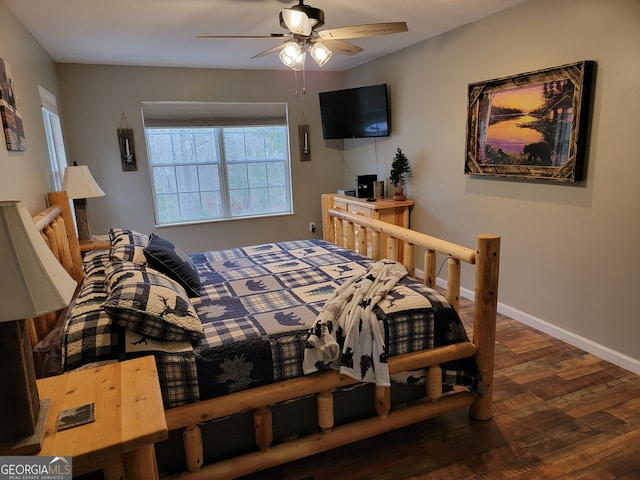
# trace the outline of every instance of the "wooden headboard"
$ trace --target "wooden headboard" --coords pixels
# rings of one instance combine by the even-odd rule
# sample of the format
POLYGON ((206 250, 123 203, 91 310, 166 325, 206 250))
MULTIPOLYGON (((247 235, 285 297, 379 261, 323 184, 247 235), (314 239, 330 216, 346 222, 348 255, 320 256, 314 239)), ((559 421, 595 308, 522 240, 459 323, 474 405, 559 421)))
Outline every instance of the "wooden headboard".
MULTIPOLYGON (((67 193, 63 192, 49 192, 47 196, 50 207, 39 213, 33 217, 34 223, 54 255, 72 277, 80 284, 84 276, 82 268, 82 261, 76 232, 71 212, 70 203, 67 193)), ((48 313, 39 317, 27 319, 27 326, 29 331, 32 349, 55 328, 58 321, 59 311, 48 313)), ((43 359, 41 354, 34 352, 34 364, 37 376, 42 376, 43 359)))

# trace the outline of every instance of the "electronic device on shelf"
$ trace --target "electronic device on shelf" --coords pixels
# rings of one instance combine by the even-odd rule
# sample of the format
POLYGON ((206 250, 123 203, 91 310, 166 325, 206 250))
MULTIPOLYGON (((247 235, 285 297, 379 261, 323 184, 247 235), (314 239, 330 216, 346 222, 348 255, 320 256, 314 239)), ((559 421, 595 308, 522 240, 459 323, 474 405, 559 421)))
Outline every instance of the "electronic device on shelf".
POLYGON ((356 197, 361 198, 375 198, 375 183, 377 180, 377 175, 360 175, 356 177, 356 197))

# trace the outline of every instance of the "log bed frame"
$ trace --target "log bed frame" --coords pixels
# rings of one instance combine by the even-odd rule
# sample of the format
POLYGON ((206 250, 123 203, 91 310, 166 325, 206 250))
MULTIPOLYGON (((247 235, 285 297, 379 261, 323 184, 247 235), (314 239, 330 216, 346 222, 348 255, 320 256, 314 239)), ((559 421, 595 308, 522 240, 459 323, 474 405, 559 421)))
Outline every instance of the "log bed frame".
MULTIPOLYGON (((484 420, 492 418, 492 407, 500 238, 493 234, 482 234, 477 237, 476 249, 472 249, 407 229, 333 208, 333 194, 322 196, 323 234, 324 239, 378 259, 385 257, 393 260, 398 257, 399 248, 403 249, 404 264, 411 276, 415 274, 416 247, 424 251, 424 283, 434 288, 436 277, 436 254, 448 256, 448 275, 446 295, 457 311, 459 306, 461 262, 475 266, 475 291, 473 341, 388 358, 389 373, 427 367, 426 389, 429 400, 398 409, 390 410, 390 391, 388 387, 375 387, 374 405, 378 415, 334 428, 333 389, 355 383, 353 379, 333 371, 317 373, 166 410, 167 423, 170 431, 182 429, 187 471, 169 478, 207 479, 239 477, 409 425, 455 409, 468 408, 472 418, 484 420), (233 414, 251 411, 254 417, 256 451, 226 460, 203 466, 203 443, 199 424, 233 414), (271 404, 311 394, 316 394, 318 422, 321 432, 272 446, 271 404), (486 389, 486 397, 480 398, 464 390, 442 396, 440 363, 475 355, 486 389), (386 245, 380 245, 381 234, 387 237, 386 245)), ((34 221, 53 252, 74 279, 80 282, 83 277, 80 251, 66 192, 49 192, 48 197, 50 207, 34 217, 34 221)), ((34 346, 56 326, 57 316, 56 312, 27 321, 34 346)), ((105 466, 104 472, 107 479, 117 478, 121 469, 116 466, 105 466)), ((36 369, 43 361, 34 353, 36 369)))

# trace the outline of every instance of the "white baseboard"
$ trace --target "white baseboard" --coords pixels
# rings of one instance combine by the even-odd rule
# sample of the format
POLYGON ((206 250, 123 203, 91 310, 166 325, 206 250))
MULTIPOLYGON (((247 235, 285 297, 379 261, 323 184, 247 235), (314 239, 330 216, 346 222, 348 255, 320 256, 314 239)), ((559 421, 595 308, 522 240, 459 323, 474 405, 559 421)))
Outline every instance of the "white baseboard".
MULTIPOLYGON (((569 331, 502 303, 498 302, 498 312, 551 336, 583 350, 611 363, 636 374, 640 374, 640 360, 635 359, 569 331)), ((470 300, 474 300, 474 292, 468 289, 461 288, 461 296, 470 300)), ((446 280, 437 277, 436 283, 439 287, 446 288, 446 280)), ((416 268, 416 275, 422 274, 416 268)))

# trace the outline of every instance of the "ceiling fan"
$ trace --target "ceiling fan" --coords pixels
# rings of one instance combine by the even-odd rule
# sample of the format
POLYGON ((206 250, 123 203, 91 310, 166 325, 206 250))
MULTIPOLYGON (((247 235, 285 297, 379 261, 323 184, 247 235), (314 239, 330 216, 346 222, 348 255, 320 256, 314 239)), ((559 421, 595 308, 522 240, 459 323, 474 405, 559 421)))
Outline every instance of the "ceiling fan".
POLYGON ((323 10, 304 4, 304 0, 299 0, 299 4, 287 8, 283 8, 279 14, 279 22, 282 27, 289 30, 289 34, 277 33, 263 36, 257 35, 199 35, 198 38, 262 38, 283 39, 283 43, 263 51, 251 58, 255 58, 278 52, 282 63, 296 71, 303 70, 307 51, 321 67, 326 64, 333 52, 345 55, 354 55, 364 50, 360 46, 343 40, 399 33, 409 31, 406 22, 392 22, 345 26, 326 30, 318 30, 324 23, 325 16, 323 10))

